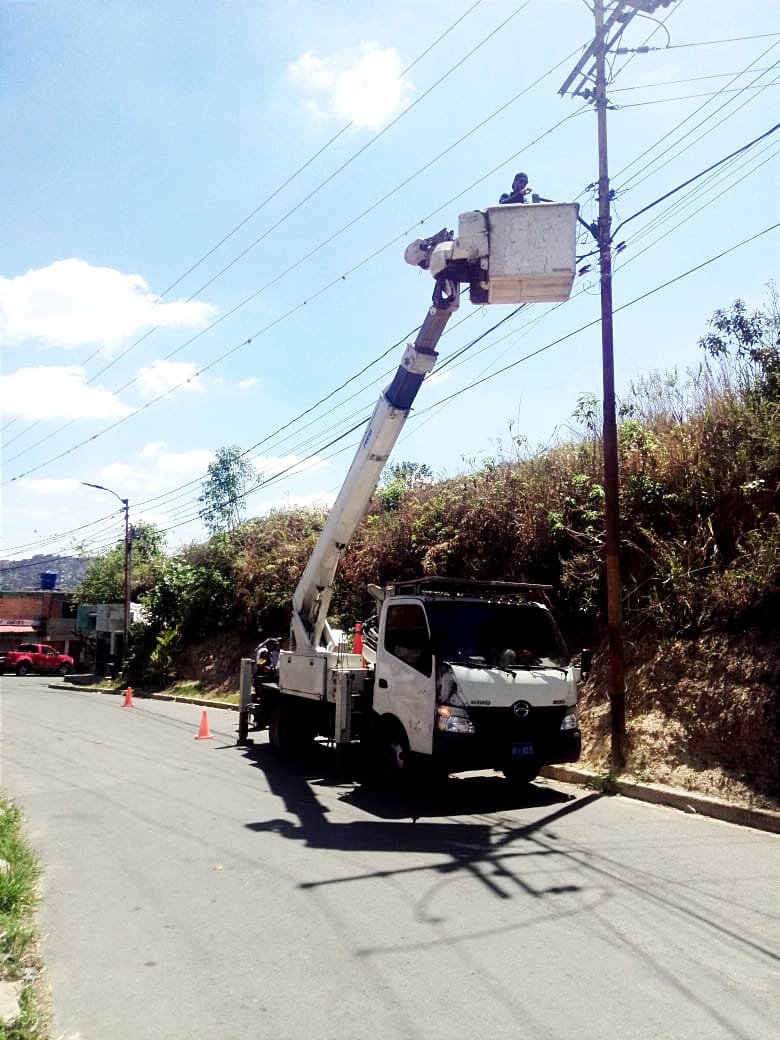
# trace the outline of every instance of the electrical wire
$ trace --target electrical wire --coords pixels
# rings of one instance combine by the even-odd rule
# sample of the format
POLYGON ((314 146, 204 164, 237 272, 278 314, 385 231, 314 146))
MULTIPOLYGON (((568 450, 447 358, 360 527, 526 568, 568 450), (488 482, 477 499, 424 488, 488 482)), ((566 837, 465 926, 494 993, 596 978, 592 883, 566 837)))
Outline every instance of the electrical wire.
POLYGON ((628 223, 661 203, 686 187, 748 150, 777 132, 780 128, 780 123, 776 123, 773 127, 751 141, 732 152, 690 178, 673 188, 644 207, 620 222, 613 231, 611 236, 612 240, 620 229, 628 223))
POLYGON ((623 50, 623 53, 646 53, 652 51, 664 51, 668 50, 716 45, 754 40, 759 39, 763 40, 780 36, 780 32, 767 33, 722 39, 718 40, 690 42, 683 44, 672 44, 662 47, 643 47, 631 49, 627 48, 623 50))
MULTIPOLYGON (((474 126, 466 133, 371 205, 281 272, 194 335, 166 354, 161 361, 168 361, 218 326, 260 295, 276 284, 362 219, 424 172, 500 114, 549 76, 581 49, 578 47, 474 126)), ((523 147, 484 176, 481 180, 485 180, 519 155, 521 151, 526 150, 536 144, 546 135, 559 127, 570 118, 577 115, 587 106, 560 121, 534 141, 526 143, 523 147)), ((52 439, 74 424, 74 420, 70 420, 49 433, 44 437, 29 445, 6 461, 11 463, 28 452, 52 439)), ((410 233, 414 226, 395 238, 366 259, 372 259, 410 233)), ((116 388, 113 392, 120 393, 134 385, 141 378, 137 375, 116 388)), ((364 265, 361 263, 330 283, 326 288, 330 288, 364 265)), ((41 420, 37 420, 6 443, 6 447, 38 424, 41 420)), ((418 223, 423 224, 435 214, 446 208, 446 203, 418 223)), ((186 385, 190 380, 185 380, 168 390, 172 393, 186 385)), ((144 410, 148 406, 143 406, 124 418, 128 419, 144 410)), ((462 195, 482 181, 477 181, 459 194, 462 195)), ((88 385, 107 369, 103 369, 88 381, 88 385)), ((251 337, 238 346, 247 346, 251 341, 251 337)), ((282 317, 288 317, 295 313, 294 308, 282 317)), ((107 432, 114 426, 108 426, 103 432, 107 432)), ((202 373, 197 373, 189 378, 195 378, 202 373)), ((82 442, 74 448, 83 446, 86 442, 82 442)), ((115 360, 120 360, 123 354, 115 360)), ((132 345, 125 353, 132 349, 132 345)), ((197 292, 190 299, 194 298, 197 292)))
MULTIPOLYGON (((638 214, 633 214, 636 215, 640 215, 638 214)), ((629 219, 631 218, 630 216, 629 219)), ((625 223, 624 221, 623 223, 625 223)))
MULTIPOLYGON (((354 125, 354 120, 350 120, 310 157, 300 165, 257 206, 216 243, 203 254, 161 292, 158 298, 161 300, 211 256, 259 213, 348 130, 354 125)), ((476 0, 469 8, 451 24, 408 65, 399 75, 398 79, 401 80, 472 12, 484 1, 476 0)), ((90 385, 114 364, 138 346, 162 326, 156 325, 136 340, 108 365, 96 373, 88 380, 86 385, 90 385)), ((186 302, 190 302, 228 268, 226 268, 207 283, 187 298, 186 302)), ((92 353, 81 364, 82 368, 103 351, 102 347, 92 353)), ((394 122, 406 115, 413 105, 401 112, 394 122)), ((377 135, 362 148, 361 153, 368 147, 381 135, 377 135)), ((1 432, 17 420, 13 419, 0 429, 1 432)), ((37 422, 26 428, 27 433, 37 422)), ((358 152, 352 158, 357 158, 358 152)))
POLYGON ((774 80, 767 84, 763 85, 748 86, 743 88, 736 88, 719 91, 703 92, 690 95, 683 95, 667 98, 660 98, 618 105, 616 109, 621 110, 639 107, 646 107, 654 105, 691 100, 702 98, 710 98, 727 94, 740 94, 750 90, 758 90, 762 91, 767 88, 778 84, 780 80, 774 80))
MULTIPOLYGON (((600 323, 600 317, 591 321, 483 377, 472 381, 429 407, 416 412, 413 418, 427 414, 432 408, 436 408, 538 356, 600 323)), ((766 235, 780 228, 780 222, 769 226, 702 262, 692 267, 616 308, 614 313, 619 313, 645 300, 655 294, 702 270, 726 256, 766 235)), ((267 480, 259 481, 256 486, 248 490, 249 494, 276 481, 308 460, 297 461, 267 480)), ((343 440, 353 432, 364 427, 365 419, 331 440, 319 450, 318 455, 343 440)), ((163 530, 161 534, 192 521, 193 516, 163 530)))
MULTIPOLYGON (((656 164, 674 148, 684 140, 687 142, 683 151, 690 147, 708 133, 712 131, 713 127, 694 141, 689 141, 690 135, 721 112, 736 99, 732 98, 727 101, 716 111, 712 112, 670 145, 635 174, 630 177, 616 189, 619 194, 625 192, 634 181, 634 185, 651 174, 647 170, 656 164)), ((639 154, 610 179, 614 183, 629 170, 706 108, 711 102, 706 101, 674 126, 659 139, 639 154)), ((740 76, 752 70, 752 67, 778 45, 777 41, 749 64, 729 82, 728 86, 740 76)))
MULTIPOLYGON (((393 348, 391 347, 390 347, 386 350, 385 354, 389 353, 389 350, 393 348)), ((502 323, 507 319, 505 317, 500 323, 502 323)), ((481 336, 476 338, 478 339, 477 340, 484 337, 481 336)), ((380 359, 376 359, 374 360, 378 360, 380 359)), ((518 310, 520 309, 519 307, 518 310)), ((476 312, 471 312, 474 313, 476 312)), ((459 352, 462 353, 464 352, 459 352)), ((370 366, 365 366, 368 367, 370 366)), ((311 410, 306 410, 309 411, 311 410)), ((718 165, 717 163, 716 165, 718 165)), ((347 382, 349 382, 348 380, 347 382)), ((313 407, 315 407, 314 405, 313 407)), ((356 377, 357 379, 357 376, 356 377)), ((266 439, 267 441, 267 438, 266 439)))
MULTIPOLYGON (((241 349, 252 344, 254 340, 265 334, 353 274, 392 246, 405 239, 416 230, 505 166, 519 155, 586 110, 588 106, 584 105, 563 118, 532 141, 527 143, 499 164, 443 203, 416 223, 378 248, 347 270, 333 279, 243 340, 165 391, 81 441, 36 465, 2 482, 6 484, 12 483, 70 455, 79 449, 105 435, 191 383, 241 349)), ((278 280, 279 275, 214 322, 208 327, 165 356, 169 359, 207 332, 278 280)), ((14 461, 60 432, 61 428, 6 460, 6 464, 14 461)), ((133 383, 135 379, 120 387, 120 391, 133 383)))

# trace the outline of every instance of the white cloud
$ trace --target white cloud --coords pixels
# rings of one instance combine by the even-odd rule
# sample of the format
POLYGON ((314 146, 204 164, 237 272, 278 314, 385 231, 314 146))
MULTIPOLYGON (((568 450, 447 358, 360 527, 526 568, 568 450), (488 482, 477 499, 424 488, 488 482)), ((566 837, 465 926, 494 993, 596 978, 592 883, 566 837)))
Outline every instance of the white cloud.
POLYGON ((245 390, 250 389, 254 387, 258 384, 258 380, 254 377, 251 377, 240 380, 236 385, 238 390, 245 390))
POLYGON ((193 363, 159 360, 142 367, 138 372, 137 379, 140 392, 144 397, 154 398, 178 386, 188 384, 190 389, 201 393, 205 390, 200 379, 196 374, 197 368, 193 363))
POLYGON ((81 482, 72 478, 23 478, 16 481, 16 486, 23 491, 25 495, 31 494, 46 498, 57 498, 64 495, 71 495, 81 488, 81 482))
POLYGON ((413 89, 411 81, 402 76, 403 66, 398 54, 394 48, 382 49, 375 43, 362 43, 357 51, 344 52, 323 59, 308 51, 290 65, 288 70, 291 80, 299 86, 306 96, 304 106, 321 119, 332 118, 349 121, 360 127, 380 128, 407 106, 413 89))
POLYGON ((26 420, 93 419, 112 419, 127 415, 132 409, 126 406, 109 390, 86 385, 84 370, 79 366, 38 366, 19 370, 0 377, 0 408, 7 417, 18 417, 26 420))
POLYGON ((163 442, 147 442, 139 453, 141 457, 153 457, 159 454, 164 446, 163 442))
POLYGON ((202 474, 205 480, 207 467, 215 458, 214 452, 208 449, 193 449, 185 452, 161 454, 158 458, 157 463, 158 470, 163 473, 189 474, 196 473, 202 474))
POLYGON ((170 327, 189 327, 203 324, 217 312, 206 303, 179 301, 163 302, 160 297, 151 292, 143 278, 136 274, 125 274, 110 268, 93 266, 78 258, 70 258, 13 278, 0 277, 0 337, 10 346, 38 340, 41 345, 70 349, 90 345, 112 348, 143 330, 157 326, 170 327))
POLYGON ((444 370, 440 372, 435 371, 426 375, 425 382, 426 388, 436 384, 440 384, 449 381, 452 377, 452 373, 448 370, 444 370))

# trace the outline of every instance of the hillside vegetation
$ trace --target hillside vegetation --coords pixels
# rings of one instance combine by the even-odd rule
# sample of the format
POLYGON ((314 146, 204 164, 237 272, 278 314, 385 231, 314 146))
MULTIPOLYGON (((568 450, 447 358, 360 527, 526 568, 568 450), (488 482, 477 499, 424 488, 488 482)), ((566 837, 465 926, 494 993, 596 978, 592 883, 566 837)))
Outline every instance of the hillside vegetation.
MULTIPOLYGON (((622 552, 630 773, 745 798, 776 799, 780 793, 776 747, 780 701, 778 613, 780 606, 780 348, 775 297, 766 310, 750 314, 740 302, 715 314, 702 341, 702 362, 697 371, 654 373, 635 383, 619 404, 622 552)), ((601 648, 605 619, 601 421, 599 400, 586 394, 575 405, 568 441, 531 449, 513 428, 491 455, 460 476, 432 481, 423 467, 407 464, 391 469, 342 562, 332 611, 347 628, 372 612, 365 586, 428 574, 551 583, 558 617, 571 646, 601 648)), ((152 626, 135 634, 134 665, 138 680, 161 683, 182 672, 199 671, 215 683, 237 684, 238 656, 249 652, 259 633, 286 633, 291 594, 323 522, 322 511, 289 508, 245 523, 159 562, 144 595, 152 626), (228 667, 214 647, 225 647, 231 633, 228 667)), ((588 763, 606 769, 609 738, 603 652, 584 690, 581 715, 588 763)))

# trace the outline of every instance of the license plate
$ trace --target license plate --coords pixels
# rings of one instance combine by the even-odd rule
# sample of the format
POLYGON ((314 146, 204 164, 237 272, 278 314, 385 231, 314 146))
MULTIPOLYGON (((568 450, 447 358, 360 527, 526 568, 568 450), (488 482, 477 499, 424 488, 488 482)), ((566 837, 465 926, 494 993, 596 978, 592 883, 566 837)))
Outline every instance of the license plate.
POLYGON ((512 759, 523 758, 533 758, 535 753, 533 744, 527 743, 512 743, 512 759))

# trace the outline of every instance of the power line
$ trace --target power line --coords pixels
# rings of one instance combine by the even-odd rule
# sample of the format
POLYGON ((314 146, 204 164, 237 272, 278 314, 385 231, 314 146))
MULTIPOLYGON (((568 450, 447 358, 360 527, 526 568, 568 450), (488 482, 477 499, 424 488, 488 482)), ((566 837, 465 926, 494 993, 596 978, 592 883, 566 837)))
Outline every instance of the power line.
MULTIPOLYGON (((162 291, 157 298, 161 300, 202 264, 260 212, 349 129, 354 125, 354 120, 350 120, 267 196, 254 209, 162 291)), ((398 79, 402 79, 429 53, 470 14, 484 1, 476 1, 414 59, 399 75, 398 79)), ((91 383, 145 340, 162 326, 156 325, 132 343, 118 356, 91 377, 87 385, 91 383)), ((219 276, 218 274, 184 301, 190 302, 219 276)), ((100 347, 80 363, 82 367, 101 353, 104 348, 100 347)), ((21 436, 37 425, 37 420, 16 436, 21 436)), ((414 105, 402 111, 394 122, 403 117, 414 105)), ((363 147, 362 152, 368 147, 381 135, 377 135, 363 147)), ((1 428, 7 429, 17 419, 13 419, 1 428)))
MULTIPOLYGON (((467 392, 499 376, 557 346, 599 323, 600 317, 589 322, 485 376, 475 380, 432 405, 415 413, 412 418, 420 417, 434 408, 438 408, 467 392)), ((743 240, 614 309, 616 314, 624 310, 677 283, 780 227, 778 222, 743 240)), ((283 476, 335 445, 364 425, 365 416, 361 421, 331 440, 306 458, 299 460, 248 490, 246 495, 278 481, 283 476)), ((181 522, 162 529, 161 534, 192 521, 196 516, 191 516, 181 522)), ((488 331, 493 331, 501 325, 504 319, 488 331)))
MULTIPOLYGON (((422 225, 477 186, 519 155, 586 110, 588 105, 566 116, 499 164, 443 203, 416 223, 378 248, 347 270, 333 279, 243 340, 162 393, 88 437, 57 454, 3 482, 12 483, 58 461, 120 426, 176 392, 257 339, 343 281, 392 246, 405 239, 422 225)), ((279 280, 280 275, 263 286, 199 333, 165 356, 168 360, 279 280)), ((56 435, 60 428, 6 461, 11 463, 28 451, 56 435)), ((118 389, 122 391, 137 380, 133 379, 118 389)))
MULTIPOLYGON (((521 358, 481 378, 475 380, 432 405, 415 412, 411 419, 422 416, 432 409, 440 406, 534 358, 598 324, 601 319, 599 317, 590 322, 525 355, 521 358)), ((749 237, 640 295, 615 309, 613 313, 618 313, 631 307, 657 293, 700 271, 731 253, 780 227, 780 221, 749 237)), ((323 450, 342 440, 344 436, 364 426, 363 421, 324 446, 323 450)), ((266 482, 261 482, 247 493, 251 493, 287 472, 283 471, 266 482)), ((503 322, 499 322, 489 332, 498 327, 503 322)))
POLYGON ((758 143, 769 137, 780 129, 780 123, 777 123, 763 134, 737 149, 672 189, 619 223, 611 234, 612 241, 618 231, 626 224, 678 192, 739 155, 747 151, 758 143))
MULTIPOLYGON (((716 79, 721 79, 729 77, 738 77, 745 74, 744 70, 743 72, 727 72, 670 80, 647 83, 620 88, 612 87, 609 89, 611 94, 641 90, 649 90, 657 88, 716 79)), ((761 73, 771 71, 771 66, 766 68, 754 69, 752 71, 761 73)))
MULTIPOLYGON (((682 137, 675 141, 635 174, 628 178, 617 192, 625 191, 632 182, 637 182, 641 175, 649 176, 648 169, 657 163, 684 139, 686 141, 685 150, 690 147, 708 133, 712 131, 713 127, 694 141, 689 140, 690 134, 704 125, 707 121, 712 119, 726 108, 735 98, 730 98, 720 108, 706 116, 682 137)), ((692 119, 705 109, 711 103, 707 101, 686 116, 659 139, 643 151, 627 164, 612 177, 613 181, 622 176, 692 119)), ((752 70, 754 65, 779 44, 775 43, 750 63, 730 81, 728 85, 747 72, 752 70)))
MULTIPOLYGON (((168 361, 233 315, 268 289, 272 287, 359 221, 462 143, 551 74, 572 57, 581 48, 576 48, 535 80, 482 120, 436 156, 354 218, 342 226, 320 243, 254 292, 164 356, 163 361, 168 361)), ((521 151, 526 150, 536 144, 545 136, 579 113, 575 112, 557 123, 535 140, 527 143, 523 147, 492 170, 420 221, 421 225, 445 208, 448 204, 467 192, 519 155, 521 151)), ((414 226, 387 243, 360 263, 326 286, 329 289, 369 261, 410 233, 418 224, 414 226)), ((5 461, 11 462, 56 436, 74 424, 74 420, 70 420, 5 461)), ((105 428, 101 433, 106 432, 142 411, 151 404, 156 403, 161 398, 157 398, 124 417, 117 423, 105 428)), ((120 393, 135 384, 139 377, 135 376, 117 388, 114 393, 120 393)), ((184 380, 168 390, 164 396, 181 388, 187 384, 188 380, 184 380)), ((6 446, 37 425, 37 421, 6 443, 6 446)), ((241 343, 238 347, 248 345, 259 333, 255 333, 253 337, 241 343)), ((287 318, 299 308, 294 308, 282 316, 287 318)), ((90 383, 107 369, 103 369, 89 380, 90 383)), ((75 445, 74 449, 83 446, 86 441, 75 445)), ((190 377, 195 379, 203 370, 190 377)), ((132 349, 132 344, 125 353, 132 349)), ((222 360, 229 355, 222 355, 222 360)))
POLYGON ((691 42, 683 44, 670 44, 663 47, 657 47, 641 46, 638 48, 626 48, 618 49, 617 53, 622 54, 647 53, 653 51, 664 51, 668 50, 724 44, 760 39, 766 39, 779 37, 780 33, 765 33, 760 34, 722 39, 718 40, 691 42))
POLYGON ((667 98, 660 98, 637 102, 633 102, 617 106, 619 110, 642 107, 702 98, 706 96, 710 98, 730 93, 737 94, 741 94, 746 91, 753 90, 763 91, 766 87, 777 85, 780 80, 775 80, 767 84, 751 86, 740 88, 727 89, 720 91, 703 92, 690 95, 683 95, 667 98))
MULTIPOLYGON (((251 451, 265 443, 273 437, 277 436, 285 429, 292 425, 301 418, 312 411, 327 399, 332 398, 333 395, 343 389, 370 368, 374 364, 383 357, 387 355, 389 352, 397 347, 398 343, 396 343, 387 348, 384 352, 370 362, 364 368, 344 382, 342 385, 323 397, 320 401, 311 406, 303 412, 297 417, 286 424, 274 433, 268 435, 256 444, 247 449, 243 454, 247 454, 251 451)), ((440 366, 439 371, 451 363, 474 343, 480 340, 492 330, 488 330, 483 336, 480 336, 469 345, 457 352, 449 358, 440 366)), ((729 159, 750 147, 758 141, 764 138, 778 128, 774 127, 760 138, 757 139, 728 156, 725 159, 729 159)), ((698 174, 684 183, 689 184, 699 179, 704 174, 718 167, 723 164, 726 160, 720 160, 700 174, 698 174)), ((649 209, 686 185, 682 185, 661 197, 654 203, 650 203, 649 209)), ((169 499, 176 489, 172 492, 168 492, 156 499, 147 500, 147 503, 141 503, 141 505, 147 504, 154 501, 160 501, 164 499, 169 499)), ((198 481, 191 481, 189 485, 183 485, 182 488, 187 488, 198 481)), ((509 318, 504 318, 500 324, 503 324, 509 318)), ((633 216, 638 216, 638 213, 627 219, 633 219, 633 216)), ((510 315, 510 319, 514 315, 510 315)), ((23 547, 15 547, 18 549, 23 547)), ((477 313, 472 311, 472 314, 477 313)), ((58 536, 52 536, 53 538, 58 536)))

